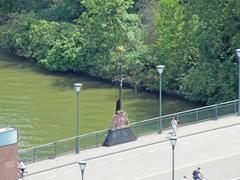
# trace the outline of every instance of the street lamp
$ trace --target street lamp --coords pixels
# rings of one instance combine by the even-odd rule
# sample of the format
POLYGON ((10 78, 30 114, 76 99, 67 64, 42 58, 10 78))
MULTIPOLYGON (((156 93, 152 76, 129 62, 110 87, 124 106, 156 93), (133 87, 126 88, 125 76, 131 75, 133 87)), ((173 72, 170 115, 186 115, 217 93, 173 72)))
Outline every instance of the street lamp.
POLYGON ((119 77, 118 76, 119 86, 119 98, 117 102, 116 112, 118 110, 122 110, 122 86, 124 78, 123 79, 122 72, 122 54, 127 51, 126 50, 124 47, 125 46, 120 45, 116 47, 116 52, 119 53, 119 57, 118 61, 120 62, 119 68, 119 72, 120 71, 118 75, 119 77))
POLYGON ((240 49, 236 49, 236 53, 238 57, 239 68, 239 72, 237 73, 239 73, 239 77, 238 90, 238 117, 240 114, 240 49))
POLYGON ((119 77, 119 105, 121 111, 122 109, 122 88, 123 80, 124 80, 122 76, 122 64, 121 63, 119 69, 120 67, 119 77))
POLYGON ((159 133, 163 132, 162 131, 162 117, 161 119, 162 113, 162 101, 161 103, 162 99, 161 84, 162 74, 165 66, 163 65, 157 65, 157 70, 159 74, 160 83, 158 84, 160 84, 159 89, 159 133))
POLYGON ((172 180, 174 180, 174 150, 177 140, 177 136, 171 136, 169 139, 171 143, 172 147, 172 180))
POLYGON ((81 89, 82 85, 81 83, 75 83, 74 86, 75 89, 77 94, 77 131, 76 146, 76 153, 79 153, 80 145, 79 132, 80 126, 79 128, 80 122, 80 117, 79 106, 80 108, 79 103, 79 93, 81 89))
POLYGON ((82 180, 84 180, 84 172, 86 165, 86 161, 79 161, 78 163, 80 167, 82 176, 82 180))

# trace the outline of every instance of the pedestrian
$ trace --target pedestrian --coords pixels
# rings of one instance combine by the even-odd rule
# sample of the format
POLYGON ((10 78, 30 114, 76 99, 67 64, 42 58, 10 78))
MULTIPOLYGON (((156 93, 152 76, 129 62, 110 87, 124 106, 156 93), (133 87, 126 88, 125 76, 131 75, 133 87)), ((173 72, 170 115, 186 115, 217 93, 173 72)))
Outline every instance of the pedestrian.
POLYGON ((193 179, 196 180, 203 180, 204 177, 201 171, 201 168, 199 167, 193 171, 193 179))
POLYGON ((170 128, 172 128, 172 135, 175 136, 177 135, 178 121, 177 121, 175 116, 173 116, 170 124, 170 128))
POLYGON ((20 160, 18 160, 18 168, 20 177, 21 179, 24 175, 24 172, 26 168, 25 164, 20 160))

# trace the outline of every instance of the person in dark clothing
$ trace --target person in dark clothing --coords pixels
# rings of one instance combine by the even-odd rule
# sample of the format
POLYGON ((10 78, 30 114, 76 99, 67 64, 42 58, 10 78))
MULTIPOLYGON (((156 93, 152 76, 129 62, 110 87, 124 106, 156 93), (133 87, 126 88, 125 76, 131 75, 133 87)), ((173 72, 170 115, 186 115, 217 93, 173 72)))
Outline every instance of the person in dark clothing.
POLYGON ((200 170, 201 170, 199 166, 198 168, 193 171, 193 179, 196 180, 203 180, 204 177, 200 170))

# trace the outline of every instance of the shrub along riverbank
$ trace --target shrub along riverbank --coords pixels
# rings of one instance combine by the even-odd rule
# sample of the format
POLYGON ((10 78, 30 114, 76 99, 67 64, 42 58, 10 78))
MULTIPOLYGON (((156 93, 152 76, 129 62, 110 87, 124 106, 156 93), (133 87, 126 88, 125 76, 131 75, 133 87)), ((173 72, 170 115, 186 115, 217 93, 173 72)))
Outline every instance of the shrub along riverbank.
POLYGON ((110 80, 117 76, 121 66, 125 78, 125 82, 136 88, 143 87, 150 90, 158 90, 158 77, 156 70, 156 65, 161 64, 165 65, 162 90, 183 96, 192 101, 201 101, 210 104, 235 99, 237 95, 238 77, 238 64, 234 53, 236 48, 240 48, 240 7, 236 0, 221 0, 197 2, 193 0, 186 1, 164 0, 151 0, 145 5, 142 1, 120 0, 103 0, 99 1, 95 0, 60 0, 39 2, 35 0, 30 1, 22 0, 22 4, 29 2, 22 7, 17 2, 9 0, 0 0, 0 9, 5 18, 1 20, 0 46, 10 52, 34 60, 43 67, 51 71, 81 71, 90 75, 110 80))

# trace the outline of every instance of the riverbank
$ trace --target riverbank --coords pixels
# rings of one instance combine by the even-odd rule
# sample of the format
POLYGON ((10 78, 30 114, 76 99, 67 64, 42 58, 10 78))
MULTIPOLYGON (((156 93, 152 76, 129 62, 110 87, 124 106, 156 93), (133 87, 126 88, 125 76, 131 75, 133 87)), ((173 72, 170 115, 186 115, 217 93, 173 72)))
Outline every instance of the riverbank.
POLYGON ((156 92, 159 87, 158 80, 159 76, 156 72, 156 65, 165 65, 163 83, 163 91, 179 95, 193 102, 205 102, 209 105, 234 99, 238 96, 237 87, 238 68, 236 64, 235 50, 239 48, 239 37, 237 14, 233 7, 237 7, 237 0, 232 1, 226 4, 223 0, 218 3, 211 1, 204 3, 196 3, 192 0, 187 3, 181 3, 160 1, 156 2, 151 0, 147 2, 118 0, 113 2, 105 1, 95 1, 91 3, 87 1, 33 1, 24 0, 20 3, 5 0, 0 8, 2 15, 1 24, 8 23, 8 27, 0 31, 0 45, 9 51, 27 59, 33 59, 39 65, 50 71, 58 71, 62 72, 73 71, 80 71, 92 76, 110 80, 119 74, 121 67, 125 77, 125 83, 135 88, 145 88, 156 92), (144 8, 143 12, 139 7, 144 8))
MULTIPOLYGON (((79 52, 74 52, 81 47, 74 46, 77 44, 73 44, 74 53, 78 53, 76 54, 72 54, 66 58, 66 54, 69 49, 63 49, 60 47, 61 51, 53 52, 56 53, 48 57, 44 56, 54 50, 47 46, 45 48, 45 44, 48 43, 49 39, 44 39, 48 37, 47 33, 48 34, 54 33, 57 28, 62 28, 66 26, 66 24, 55 24, 57 23, 50 24, 46 21, 41 21, 26 20, 25 24, 20 24, 17 26, 29 24, 28 25, 34 24, 31 26, 51 26, 38 29, 38 33, 31 34, 34 29, 31 30, 27 27, 25 27, 17 33, 19 35, 19 39, 23 44, 27 43, 24 41, 29 41, 30 43, 27 47, 20 45, 15 39, 11 39, 10 42, 4 43, 6 49, 19 56, 27 58, 33 58, 35 63, 42 68, 47 70, 49 72, 61 73, 74 72, 74 74, 78 74, 91 77, 92 78, 109 83, 112 83, 112 80, 117 78, 119 75, 119 65, 109 59, 105 65, 97 63, 92 63, 88 64, 82 57, 78 55, 79 52), (24 28, 27 32, 27 36, 25 38, 24 32, 24 28), (107 72, 100 72, 105 69, 108 69, 107 72), (42 37, 38 34, 46 35, 46 37, 42 37), (53 28, 50 32, 49 28, 53 28), (31 41, 35 38, 34 42, 31 41), (94 67, 98 64, 98 66, 94 67)), ((158 81, 159 77, 157 73, 155 65, 146 66, 146 68, 144 64, 132 62, 127 62, 127 59, 122 61, 124 59, 121 54, 121 57, 115 57, 115 61, 121 59, 123 65, 124 64, 133 64, 123 67, 122 73, 125 78, 124 82, 124 86, 128 88, 134 88, 135 91, 139 90, 152 93, 158 96, 159 85, 158 81), (151 73, 147 75, 150 71, 151 73)), ((169 82, 167 82, 168 77, 163 76, 163 81, 162 92, 167 96, 173 97, 179 99, 189 101, 185 99, 184 95, 179 91, 175 90, 171 90, 168 86, 169 82)), ((78 33, 77 26, 70 30, 72 34, 78 33)), ((69 34, 67 35, 71 36, 67 38, 73 38, 75 42, 79 37, 73 36, 69 34)), ((59 41, 59 35, 52 41, 59 41)), ((196 104, 206 104, 200 101, 196 104)), ((4 37, 10 36, 11 32, 7 35, 4 37)), ((63 45, 69 42, 62 42, 63 45)), ((60 32, 64 34, 67 32, 60 32)))
MULTIPOLYGON (((79 71, 69 71, 65 72, 57 71, 50 71, 40 66, 39 67, 40 71, 42 71, 46 74, 61 75, 69 75, 73 74, 77 76, 82 76, 90 78, 93 80, 100 81, 104 83, 106 83, 116 87, 118 87, 119 83, 120 82, 114 81, 111 79, 104 79, 100 77, 96 76, 92 76, 87 73, 79 71)), ((207 104, 203 102, 191 102, 187 99, 184 98, 184 96, 174 92, 175 91, 165 91, 163 87, 162 92, 162 94, 166 97, 170 98, 171 99, 177 99, 180 101, 184 101, 187 103, 191 103, 196 104, 196 107, 204 106, 207 104)), ((134 92, 140 93, 142 92, 149 93, 153 95, 158 96, 159 94, 159 89, 155 89, 155 90, 144 87, 135 88, 131 86, 132 85, 127 82, 123 81, 123 84, 125 88, 134 89, 134 92)), ((7 56, 11 56, 22 61, 29 61, 26 58, 20 57, 14 54, 10 54, 10 53, 5 51, 4 49, 0 48, 0 52, 1 54, 5 54, 7 56)), ((36 65, 38 66, 34 60, 30 60, 31 63, 32 62, 36 65)))

